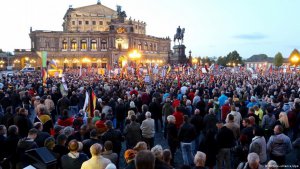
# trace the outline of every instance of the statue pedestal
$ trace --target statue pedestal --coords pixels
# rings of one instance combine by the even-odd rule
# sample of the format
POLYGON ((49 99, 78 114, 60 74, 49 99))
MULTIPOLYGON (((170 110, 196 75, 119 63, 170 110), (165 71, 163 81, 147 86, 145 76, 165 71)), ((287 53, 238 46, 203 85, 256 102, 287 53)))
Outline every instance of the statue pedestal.
POLYGON ((186 49, 185 45, 176 45, 172 47, 174 48, 173 49, 174 53, 170 56, 170 64, 182 64, 186 63, 188 59, 186 58, 185 51, 185 47, 186 49))

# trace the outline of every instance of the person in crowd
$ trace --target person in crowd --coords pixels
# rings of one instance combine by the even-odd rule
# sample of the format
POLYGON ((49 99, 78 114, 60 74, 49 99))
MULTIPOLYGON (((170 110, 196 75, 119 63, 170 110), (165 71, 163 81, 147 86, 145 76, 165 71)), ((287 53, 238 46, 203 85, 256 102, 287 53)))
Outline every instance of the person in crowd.
POLYGON ((154 146, 151 150, 152 154, 153 153, 155 157, 155 169, 169 169, 169 168, 168 164, 163 161, 163 150, 161 145, 158 145, 154 146))
POLYGON ((61 134, 57 136, 55 148, 54 146, 53 151, 54 152, 58 154, 59 154, 59 158, 60 160, 62 156, 68 154, 69 152, 68 148, 66 147, 67 139, 66 135, 62 134, 61 134))
POLYGON ((254 106, 253 107, 254 111, 255 109, 255 115, 258 116, 258 122, 256 122, 260 125, 258 126, 261 126, 264 113, 262 109, 257 105, 256 105, 254 106))
POLYGON ((37 137, 36 137, 35 141, 39 147, 42 147, 44 145, 44 141, 49 137, 50 137, 50 134, 46 132, 43 132, 43 126, 41 122, 37 122, 35 123, 34 124, 34 129, 35 127, 38 131, 37 137))
POLYGON ((51 118, 52 118, 54 122, 56 118, 56 114, 57 115, 55 108, 55 105, 51 97, 51 95, 47 95, 47 98, 44 102, 44 103, 46 107, 46 111, 50 113, 51 114, 51 118))
POLYGON ((236 111, 236 109, 235 105, 231 105, 231 111, 227 116, 225 121, 228 122, 229 118, 228 120, 229 115, 233 115, 234 119, 234 123, 240 128, 241 120, 242 122, 242 117, 240 113, 236 111))
POLYGON ((239 125, 236 125, 238 124, 234 122, 234 115, 230 114, 228 114, 228 115, 225 126, 232 131, 236 140, 239 138, 240 134, 240 129, 239 125))
POLYGON ((9 166, 14 169, 15 168, 16 168, 17 159, 18 155, 16 151, 16 148, 18 144, 20 137, 18 131, 18 127, 16 125, 12 125, 8 127, 7 133, 6 142, 3 149, 5 151, 6 155, 6 157, 3 157, 7 159, 7 163, 9 163, 9 166))
POLYGON ((124 156, 127 166, 123 169, 136 169, 135 164, 135 157, 137 152, 135 150, 131 149, 127 149, 124 154, 124 156))
POLYGON ((13 118, 14 124, 14 125, 18 126, 19 131, 19 135, 22 137, 26 137, 26 134, 27 136, 29 130, 33 127, 33 125, 29 118, 28 117, 28 113, 26 109, 22 108, 17 113, 17 115, 13 118))
POLYGON ((122 141, 124 141, 124 138, 120 130, 119 129, 115 129, 114 130, 112 121, 108 120, 105 123, 106 126, 108 130, 103 134, 101 138, 104 143, 107 141, 111 141, 113 145, 113 152, 118 154, 118 159, 117 164, 119 163, 120 151, 121 153, 122 145, 122 141))
POLYGON ((173 117, 174 116, 176 120, 175 119, 176 124, 175 122, 177 129, 179 129, 183 122, 183 115, 184 117, 183 110, 184 108, 181 106, 175 108, 175 112, 173 113, 173 117))
POLYGON ((169 168, 173 168, 172 164, 171 164, 173 160, 173 158, 170 150, 168 149, 164 149, 163 152, 163 161, 167 164, 169 168))
POLYGON ((25 154, 26 151, 29 150, 36 148, 38 148, 38 146, 34 140, 36 139, 38 132, 38 130, 34 128, 33 128, 28 131, 28 136, 24 138, 20 139, 17 145, 17 151, 16 149, 17 155, 17 160, 18 162, 16 168, 19 169, 26 167, 28 164, 29 159, 27 157, 25 154))
POLYGON ((94 117, 92 119, 92 124, 94 124, 99 120, 101 120, 101 115, 99 110, 95 110, 94 113, 94 117))
POLYGON ((190 122, 193 126, 194 125, 196 132, 195 146, 195 150, 194 152, 195 154, 198 149, 199 149, 200 139, 202 133, 203 127, 203 118, 200 113, 200 110, 199 109, 195 109, 194 114, 195 115, 192 115, 190 122))
POLYGON ((194 162, 195 166, 194 169, 205 169, 206 159, 206 154, 202 152, 198 151, 197 151, 196 155, 195 153, 194 162))
MULTIPOLYGON (((178 131, 175 124, 176 119, 175 118, 173 115, 169 115, 167 118, 168 123, 167 128, 167 141, 170 148, 171 153, 172 157, 175 157, 175 154, 177 149, 179 145, 178 135, 178 131)), ((171 163, 174 164, 174 160, 172 159, 171 163)))
POLYGON ((182 151, 182 155, 184 164, 188 165, 192 165, 193 163, 193 146, 194 148, 193 141, 195 140, 196 136, 196 131, 194 126, 190 123, 187 115, 184 115, 184 122, 180 128, 178 134, 178 139, 180 142, 180 146, 182 151))
POLYGON ((275 122, 275 125, 281 125, 283 129, 283 133, 287 135, 288 133, 289 127, 289 123, 287 115, 285 112, 281 112, 279 115, 279 119, 275 122))
POLYGON ((254 128, 253 132, 254 136, 254 138, 253 138, 249 148, 249 153, 254 152, 259 155, 260 162, 261 164, 265 164, 267 161, 267 150, 266 141, 264 135, 264 130, 261 128, 254 128))
POLYGON ((209 129, 204 136, 204 137, 197 151, 201 151, 206 154, 206 162, 205 166, 207 166, 210 168, 208 169, 213 169, 213 168, 216 164, 216 156, 218 152, 218 149, 216 145, 217 145, 215 137, 217 132, 213 129, 209 129))
MULTIPOLYGON (((125 126, 127 125, 132 121, 130 120, 132 115, 135 115, 135 112, 133 110, 129 110, 127 114, 127 116, 125 120, 125 126)), ((124 119, 123 122, 124 124, 124 119)))
POLYGON ((237 169, 262 169, 266 168, 264 166, 260 164, 260 160, 258 155, 255 153, 249 153, 247 158, 247 162, 245 163, 240 163, 240 164, 237 169))
POLYGON ((68 126, 72 126, 74 121, 74 117, 71 116, 70 118, 69 113, 67 109, 64 109, 61 116, 58 118, 57 123, 58 125, 66 127, 68 126))
POLYGON ((145 141, 150 149, 151 148, 154 146, 154 142, 155 128, 154 119, 151 118, 151 114, 148 110, 148 113, 147 111, 145 115, 146 117, 146 118, 142 123, 140 127, 140 128, 142 132, 142 137, 143 141, 145 141))
POLYGON ((147 150, 143 150, 138 152, 135 158, 135 165, 136 169, 155 169, 155 157, 153 153, 151 151, 147 150))
POLYGON ((271 160, 267 163, 267 167, 266 165, 267 169, 278 169, 278 166, 276 162, 277 161, 271 160))
POLYGON ((167 118, 168 116, 173 114, 174 112, 174 108, 172 107, 170 97, 167 97, 164 103, 162 108, 162 112, 164 123, 164 136, 166 139, 167 135, 167 125, 168 123, 167 118))
POLYGON ((221 119, 224 123, 228 114, 229 114, 231 110, 229 102, 229 100, 224 101, 226 102, 221 106, 221 119))
POLYGON ((220 120, 217 124, 218 132, 216 136, 216 141, 218 148, 218 152, 216 156, 217 160, 217 168, 219 169, 223 168, 223 163, 223 162, 225 163, 225 167, 224 168, 229 169, 231 168, 231 161, 230 157, 231 157, 230 149, 235 146, 235 138, 233 132, 225 126, 223 124, 220 120))
POLYGON ((59 115, 62 114, 63 110, 65 110, 65 109, 69 110, 70 105, 70 101, 67 96, 68 95, 63 95, 63 97, 58 100, 57 105, 57 111, 59 115))
POLYGON ((78 108, 79 100, 78 96, 76 92, 77 91, 72 91, 72 94, 69 100, 70 102, 69 108, 71 113, 71 116, 73 116, 77 114, 79 110, 78 108))
POLYGON ((288 153, 292 151, 292 146, 290 138, 283 133, 283 127, 280 125, 276 125, 274 128, 274 135, 271 136, 267 144, 267 150, 270 155, 270 158, 275 161, 276 161, 278 165, 284 165, 286 161, 285 162, 286 158, 285 158, 288 153))
POLYGON ((251 142, 253 137, 254 137, 253 132, 253 127, 251 123, 250 122, 249 118, 245 118, 242 120, 242 124, 244 128, 241 130, 241 134, 246 136, 247 138, 247 143, 249 146, 251 142))
POLYGON ((127 150, 133 148, 140 140, 141 142, 142 137, 141 132, 140 125, 137 121, 136 123, 136 115, 131 115, 130 124, 127 124, 123 132, 125 137, 127 150))
POLYGON ((275 120, 275 115, 273 113, 273 108, 270 106, 269 105, 266 109, 266 113, 263 117, 262 121, 262 125, 261 125, 262 127, 265 131, 266 138, 268 141, 269 137, 273 134, 273 126, 275 126, 276 118, 275 120))
POLYGON ((43 125, 43 131, 46 132, 50 133, 51 129, 53 129, 53 122, 51 118, 47 113, 46 115, 46 107, 43 105, 39 105, 37 108, 37 115, 34 121, 35 122, 41 122, 43 125))
POLYGON ((89 150, 92 145, 96 143, 99 143, 100 145, 101 141, 101 140, 98 139, 97 131, 96 129, 92 129, 90 132, 90 138, 86 139, 82 141, 83 147, 83 152, 89 157, 91 157, 90 151, 89 150))
POLYGON ((61 168, 64 169, 80 169, 83 163, 84 162, 88 160, 88 156, 87 155, 83 153, 79 153, 78 151, 79 147, 79 144, 77 140, 71 140, 68 145, 69 153, 62 156, 61 159, 61 168))
POLYGON ((107 165, 111 163, 111 161, 109 159, 105 158, 101 155, 102 148, 101 144, 96 143, 90 147, 90 152, 92 155, 92 157, 88 160, 82 163, 81 169, 104 169, 108 166, 107 165))
POLYGON ((136 144, 136 145, 133 149, 138 152, 143 150, 147 150, 148 149, 147 144, 146 142, 142 141, 141 141, 136 144))
POLYGON ((110 141, 106 141, 104 144, 104 152, 103 150, 102 155, 103 157, 108 159, 117 166, 118 166, 118 154, 113 152, 113 143, 110 141))
POLYGON ((217 122, 217 118, 216 116, 213 108, 209 109, 209 110, 208 114, 205 115, 203 120, 204 128, 203 132, 205 132, 202 134, 206 134, 207 131, 211 129, 217 130, 216 124, 217 122))

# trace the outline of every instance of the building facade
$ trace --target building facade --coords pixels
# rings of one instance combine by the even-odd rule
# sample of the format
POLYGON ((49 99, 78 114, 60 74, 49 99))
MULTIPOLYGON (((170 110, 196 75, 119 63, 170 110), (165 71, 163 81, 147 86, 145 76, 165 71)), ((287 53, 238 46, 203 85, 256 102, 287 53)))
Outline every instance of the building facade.
POLYGON ((64 16, 63 31, 56 31, 34 30, 30 29, 31 51, 21 52, 15 51, 17 62, 14 66, 18 67, 17 63, 19 63, 20 68, 31 61, 32 61, 31 66, 38 66, 39 61, 36 52, 41 51, 47 51, 48 60, 52 59, 56 61, 59 67, 77 68, 78 66, 87 67, 98 67, 105 68, 109 66, 119 66, 123 64, 121 62, 132 61, 128 54, 132 51, 137 50, 142 56, 133 62, 150 63, 157 63, 159 64, 167 62, 168 54, 170 51, 171 42, 169 38, 160 38, 146 35, 146 23, 142 21, 127 18, 125 11, 122 11, 120 6, 118 6, 116 11, 105 6, 98 2, 97 4, 76 8, 70 7, 64 16))

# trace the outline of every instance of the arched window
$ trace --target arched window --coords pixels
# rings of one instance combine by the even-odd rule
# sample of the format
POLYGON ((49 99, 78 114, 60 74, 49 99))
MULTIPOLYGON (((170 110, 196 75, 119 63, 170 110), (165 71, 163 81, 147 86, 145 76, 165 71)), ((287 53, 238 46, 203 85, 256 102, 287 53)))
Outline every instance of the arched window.
POLYGON ((91 49, 93 50, 97 50, 97 41, 94 39, 92 39, 91 42, 91 49))
POLYGON ((86 50, 87 48, 87 42, 84 38, 82 41, 81 39, 81 50, 86 50))
POLYGON ((102 40, 101 43, 101 49, 107 49, 107 41, 106 40, 102 40))
POLYGON ((67 40, 65 38, 62 43, 62 48, 63 50, 67 50, 68 46, 67 40))
POLYGON ((150 47, 149 50, 152 51, 153 51, 153 47, 151 42, 149 46, 150 47))
POLYGON ((138 50, 142 50, 142 45, 140 41, 138 44, 138 50))
POLYGON ((148 46, 147 42, 145 42, 144 49, 144 50, 148 50, 148 46))
POLYGON ((77 50, 77 41, 76 40, 72 40, 71 43, 71 49, 73 50, 77 50))

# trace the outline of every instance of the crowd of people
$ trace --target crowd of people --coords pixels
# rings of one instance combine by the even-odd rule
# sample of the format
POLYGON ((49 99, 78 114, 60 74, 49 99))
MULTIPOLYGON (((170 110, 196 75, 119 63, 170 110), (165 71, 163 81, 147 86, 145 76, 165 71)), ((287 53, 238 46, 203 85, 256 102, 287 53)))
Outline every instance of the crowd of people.
POLYGON ((287 167, 288 161, 286 157, 290 152, 295 152, 294 168, 300 166, 300 76, 296 73, 268 72, 258 72, 255 78, 250 71, 243 69, 233 71, 226 69, 216 70, 206 73, 175 72, 171 71, 164 75, 152 75, 150 81, 145 81, 143 77, 131 75, 114 76, 108 75, 100 75, 93 73, 79 76, 78 71, 66 71, 64 75, 65 83, 59 77, 49 77, 44 85, 39 73, 33 73, 27 74, 17 73, 12 77, 2 77, 1 81, 0 102, 0 168, 17 169, 25 167, 32 163, 27 150, 46 148, 56 160, 55 168, 64 169, 110 169, 115 168, 138 169, 165 169, 180 168, 184 169, 193 168, 198 169, 207 168, 228 169, 232 168, 245 169, 254 169, 287 167), (87 113, 85 109, 87 91, 93 91, 97 98, 94 113, 87 113), (167 146, 156 140, 158 134, 162 134, 167 146))

